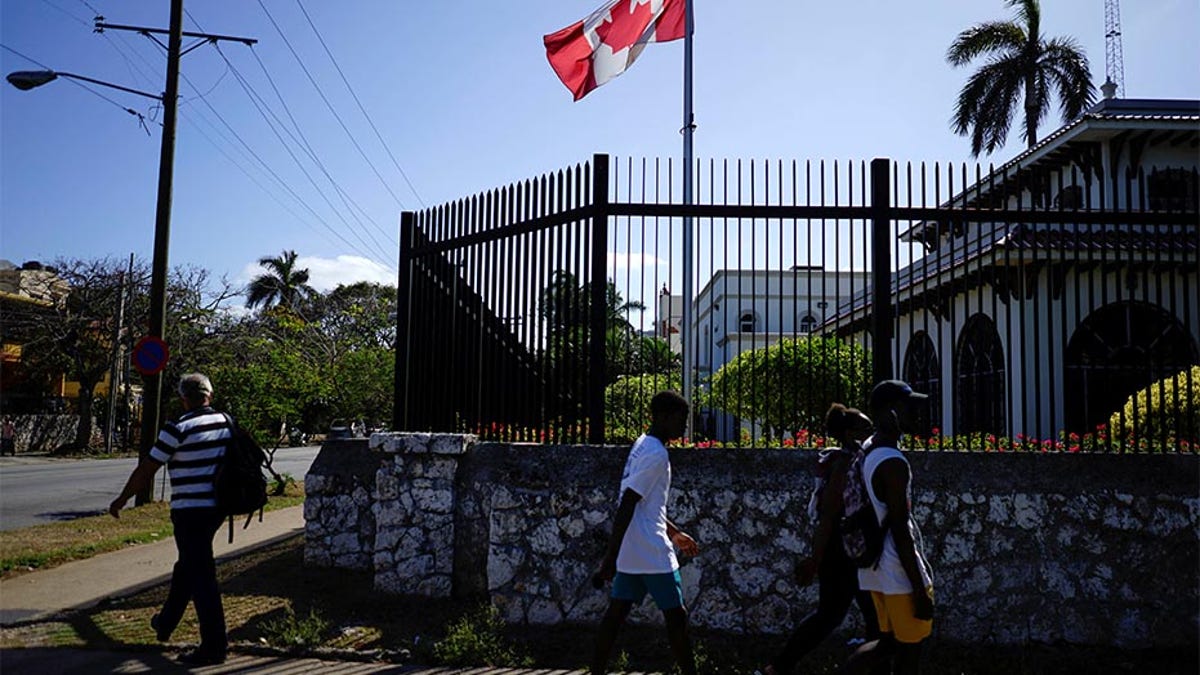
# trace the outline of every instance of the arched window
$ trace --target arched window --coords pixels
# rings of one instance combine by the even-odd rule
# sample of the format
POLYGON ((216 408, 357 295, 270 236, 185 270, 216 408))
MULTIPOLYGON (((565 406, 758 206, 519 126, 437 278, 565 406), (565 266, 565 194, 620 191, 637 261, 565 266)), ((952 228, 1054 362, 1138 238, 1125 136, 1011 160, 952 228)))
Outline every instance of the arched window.
POLYGON ((746 332, 751 333, 756 331, 757 327, 757 320, 753 311, 745 310, 741 312, 739 320, 739 330, 742 332, 746 332))
POLYGON ((1200 175, 1195 169, 1169 168, 1153 170, 1147 180, 1149 208, 1153 210, 1183 210, 1194 209, 1200 192, 1200 175))
POLYGON ((1109 420, 1112 414, 1122 407, 1129 396, 1152 383, 1175 374, 1198 362, 1196 343, 1177 319, 1158 306, 1140 301, 1119 301, 1091 312, 1076 328, 1066 348, 1064 370, 1064 387, 1065 425, 1069 431, 1086 432, 1109 420))
POLYGON ((916 391, 928 394, 928 404, 920 408, 917 417, 918 429, 924 434, 929 433, 932 428, 942 426, 941 393, 941 374, 940 363, 935 345, 929 335, 924 331, 918 331, 912 335, 906 351, 903 368, 903 378, 916 391))
POLYGON ((1006 387, 1004 353, 993 319, 983 314, 975 314, 966 321, 959 336, 955 356, 955 388, 954 392, 955 412, 955 433, 969 433, 980 432, 1000 435, 1006 433, 1006 387))
POLYGON ((811 313, 806 313, 801 319, 799 323, 799 333, 806 334, 812 333, 816 328, 817 324, 817 320, 811 313))

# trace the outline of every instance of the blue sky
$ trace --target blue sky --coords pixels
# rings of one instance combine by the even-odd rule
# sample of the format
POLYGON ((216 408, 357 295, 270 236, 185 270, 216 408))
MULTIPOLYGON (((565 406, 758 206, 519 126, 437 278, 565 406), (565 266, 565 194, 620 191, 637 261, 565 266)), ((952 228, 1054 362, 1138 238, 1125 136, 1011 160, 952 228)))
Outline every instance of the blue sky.
MULTIPOLYGON (((575 103, 546 63, 541 37, 587 15, 601 0, 530 0, 515 2, 387 0, 303 3, 308 13, 409 181, 389 158, 294 0, 211 0, 189 3, 185 29, 257 38, 257 47, 224 42, 221 54, 206 44, 184 57, 170 252, 171 265, 194 264, 244 284, 257 258, 294 248, 320 288, 360 279, 393 283, 398 212, 443 202, 586 160, 596 151, 623 157, 678 157, 680 148, 682 41, 650 46, 629 72, 575 103), (289 112, 330 176, 351 201, 348 208, 298 144, 280 142, 239 82, 239 76, 287 125, 289 112), (343 131, 287 47, 285 36, 351 132, 343 131), (287 152, 289 147, 326 195, 322 197, 287 152), (254 155, 288 186, 281 188, 254 155), (355 148, 351 135, 375 168, 355 148)), ((970 71, 947 66, 944 51, 958 32, 974 23, 1012 16, 1002 0, 822 3, 787 0, 697 0, 695 54, 696 155, 703 158, 868 159, 961 162, 969 159, 969 144, 948 128, 953 102, 970 71)), ((0 86, 0 258, 11 260, 151 256, 160 132, 150 100, 97 88, 118 107, 64 80, 27 92, 0 86), (130 107, 146 116, 148 132, 119 107, 130 107)), ((104 0, 0 0, 0 43, 52 68, 159 93, 166 63, 159 46, 134 33, 93 34, 90 21, 97 11, 112 23, 166 27, 169 3, 104 0)), ((1140 0, 1122 3, 1127 97, 1200 99, 1200 4, 1193 0, 1140 0)), ((1043 0, 1043 32, 1074 37, 1086 49, 1097 85, 1105 79, 1103 0, 1043 0)), ((0 50, 3 72, 38 68, 9 51, 0 50)), ((1001 163, 1021 151, 1022 139, 1015 128, 1007 147, 988 159, 1001 163)), ((1042 125, 1043 135, 1060 126, 1056 113, 1042 125)))

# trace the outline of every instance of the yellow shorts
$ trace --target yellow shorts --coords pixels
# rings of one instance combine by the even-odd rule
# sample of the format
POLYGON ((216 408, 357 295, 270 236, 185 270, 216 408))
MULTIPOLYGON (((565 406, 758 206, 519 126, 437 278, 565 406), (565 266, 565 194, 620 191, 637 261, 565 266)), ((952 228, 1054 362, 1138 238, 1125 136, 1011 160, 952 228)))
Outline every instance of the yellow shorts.
MULTIPOLYGON (((932 620, 916 620, 914 606, 911 594, 886 595, 875 591, 871 592, 881 633, 892 633, 898 643, 918 643, 930 636, 932 628, 932 620)), ((929 594, 932 598, 932 588, 929 594)))

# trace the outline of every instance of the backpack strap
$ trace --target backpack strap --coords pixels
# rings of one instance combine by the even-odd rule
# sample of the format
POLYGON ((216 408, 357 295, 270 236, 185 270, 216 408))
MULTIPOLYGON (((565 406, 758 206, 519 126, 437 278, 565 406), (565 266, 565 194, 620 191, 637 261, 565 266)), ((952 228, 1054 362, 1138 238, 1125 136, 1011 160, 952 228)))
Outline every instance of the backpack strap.
MULTIPOLYGON (((237 427, 236 423, 228 413, 221 412, 230 428, 231 434, 231 440, 233 440, 237 427)), ((228 543, 232 545, 234 538, 234 520, 232 515, 228 515, 228 543)))

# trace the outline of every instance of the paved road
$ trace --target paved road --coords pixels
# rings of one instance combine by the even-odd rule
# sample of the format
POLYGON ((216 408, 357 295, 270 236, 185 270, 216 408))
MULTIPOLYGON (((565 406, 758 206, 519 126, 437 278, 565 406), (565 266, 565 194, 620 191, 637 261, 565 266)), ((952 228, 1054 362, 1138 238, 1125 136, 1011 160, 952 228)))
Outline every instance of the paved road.
MULTIPOLYGON (((136 459, 69 460, 19 456, 15 458, 6 457, 0 460, 0 530, 10 530, 42 523, 66 520, 103 513, 136 464, 136 459)), ((273 467, 301 481, 320 448, 316 445, 298 448, 280 448, 276 453, 273 467)), ((171 493, 161 470, 155 481, 155 498, 166 497, 171 493)))

